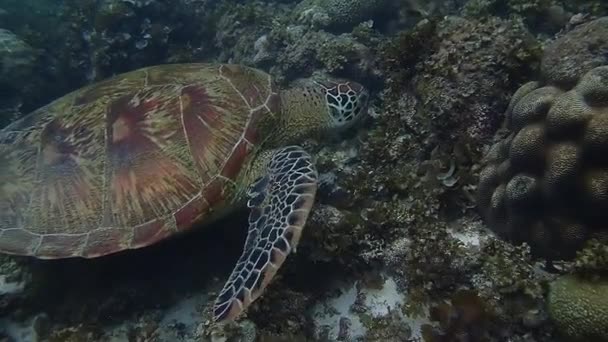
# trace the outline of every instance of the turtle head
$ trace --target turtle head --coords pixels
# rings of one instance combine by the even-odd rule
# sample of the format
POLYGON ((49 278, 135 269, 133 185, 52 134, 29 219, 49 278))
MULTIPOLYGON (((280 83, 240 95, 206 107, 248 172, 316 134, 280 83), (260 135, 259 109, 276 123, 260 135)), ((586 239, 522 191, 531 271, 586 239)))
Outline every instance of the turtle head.
POLYGON ((282 128, 277 130, 276 124, 268 128, 273 134, 275 145, 282 146, 287 143, 296 143, 300 140, 310 137, 322 137, 335 136, 331 133, 344 131, 358 122, 366 115, 369 95, 367 90, 361 85, 355 82, 347 80, 325 78, 321 79, 317 78, 313 79, 309 78, 296 81, 287 89, 281 92, 282 128))
POLYGON ((352 81, 337 79, 327 79, 323 80, 317 80, 313 81, 319 89, 323 98, 323 102, 325 106, 325 110, 320 113, 326 115, 325 121, 328 123, 328 128, 341 130, 350 127, 359 121, 364 117, 367 112, 367 108, 369 96, 368 92, 362 85, 352 81))

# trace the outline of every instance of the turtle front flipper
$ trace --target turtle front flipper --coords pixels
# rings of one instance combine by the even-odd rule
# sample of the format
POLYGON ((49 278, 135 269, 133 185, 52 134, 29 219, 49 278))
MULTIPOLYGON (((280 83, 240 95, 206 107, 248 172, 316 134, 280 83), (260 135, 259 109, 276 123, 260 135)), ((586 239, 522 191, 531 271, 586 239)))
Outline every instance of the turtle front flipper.
POLYGON ((215 321, 232 320, 260 296, 286 258, 290 251, 295 250, 308 215, 312 206, 317 187, 317 172, 308 154, 298 146, 290 146, 276 150, 269 161, 265 175, 252 184, 247 193, 250 211, 249 220, 249 229, 243 252, 224 287, 216 301, 214 308, 215 321))

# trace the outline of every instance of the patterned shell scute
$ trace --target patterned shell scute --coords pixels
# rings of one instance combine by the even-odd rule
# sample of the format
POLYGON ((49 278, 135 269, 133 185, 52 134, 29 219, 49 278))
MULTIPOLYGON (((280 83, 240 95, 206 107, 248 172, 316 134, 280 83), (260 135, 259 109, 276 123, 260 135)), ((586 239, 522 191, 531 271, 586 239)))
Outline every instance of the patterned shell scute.
POLYGON ((231 196, 231 184, 240 170, 247 155, 257 141, 256 124, 261 115, 278 113, 278 97, 270 76, 258 70, 235 65, 201 64, 178 64, 150 67, 123 74, 73 92, 38 110, 0 131, 0 252, 51 258, 76 256, 93 257, 148 245, 189 227, 231 196))

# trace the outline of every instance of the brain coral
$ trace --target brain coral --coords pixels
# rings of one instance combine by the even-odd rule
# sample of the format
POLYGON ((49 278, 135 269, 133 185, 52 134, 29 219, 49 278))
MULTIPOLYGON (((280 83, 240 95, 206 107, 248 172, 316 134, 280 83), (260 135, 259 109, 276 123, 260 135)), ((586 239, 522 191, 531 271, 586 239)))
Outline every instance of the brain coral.
POLYGON ((300 13, 300 20, 307 21, 319 26, 347 26, 345 27, 353 26, 365 20, 372 18, 374 14, 380 12, 389 1, 387 0, 303 0, 297 7, 296 12, 300 13))
POLYGON ((586 279, 572 275, 564 275, 551 284, 548 300, 548 308, 551 316, 560 330, 569 340, 578 341, 608 341, 608 279, 586 279))
POLYGON ((384 0, 351 0, 347 1, 343 0, 327 0, 325 3, 325 7, 329 16, 335 24, 355 24, 370 17, 371 14, 380 10, 382 5, 384 5, 388 2, 384 0))
POLYGON ((531 82, 521 87, 513 97, 507 111, 507 122, 511 133, 492 147, 485 158, 485 166, 480 175, 478 190, 478 203, 481 211, 491 228, 503 237, 518 242, 528 242, 536 254, 549 258, 571 258, 589 238, 596 238, 601 241, 608 241, 608 146, 608 65, 589 70, 572 89, 531 82))

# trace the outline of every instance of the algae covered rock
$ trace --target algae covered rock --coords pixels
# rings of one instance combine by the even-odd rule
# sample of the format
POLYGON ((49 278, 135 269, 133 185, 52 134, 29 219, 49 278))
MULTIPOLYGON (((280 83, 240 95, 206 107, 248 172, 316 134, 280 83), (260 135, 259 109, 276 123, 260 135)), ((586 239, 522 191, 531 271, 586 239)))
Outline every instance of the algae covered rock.
POLYGON ((480 208, 491 228, 501 236, 519 242, 528 242, 536 254, 551 258, 571 258, 591 237, 606 242, 608 233, 605 223, 608 218, 608 117, 608 65, 593 69, 583 76, 574 88, 563 88, 531 82, 524 85, 515 93, 507 111, 507 119, 511 133, 492 147, 485 158, 486 167, 481 171, 478 190, 480 208))
POLYGON ((375 79, 376 75, 374 55, 371 48, 361 43, 351 34, 343 34, 337 35, 323 31, 308 30, 304 25, 286 26, 281 44, 285 46, 276 53, 276 62, 270 69, 271 74, 278 75, 277 79, 282 81, 294 79, 303 74, 311 74, 316 71, 322 71, 336 75, 352 75, 354 79, 363 83, 369 83, 370 79, 375 79))
MULTIPOLYGON (((437 24, 435 34, 430 41, 423 40, 422 48, 431 50, 430 55, 417 64, 413 83, 420 102, 421 113, 434 129, 443 141, 451 143, 465 136, 474 139, 485 140, 492 136, 502 119, 501 113, 508 102, 508 95, 521 75, 528 73, 540 56, 540 51, 536 41, 525 29, 515 22, 495 18, 483 21, 449 17, 437 24)), ((413 53, 403 48, 402 54, 413 53)), ((472 144, 477 148, 480 144, 472 144)))
POLYGON ((585 246, 582 250, 578 252, 575 260, 574 261, 574 268, 576 272, 587 274, 599 273, 608 271, 608 245, 592 238, 585 246))
POLYGON ((35 74, 38 58, 38 51, 32 47, 11 31, 0 28, 0 95, 0 128, 5 126, 11 121, 21 116, 21 109, 24 99, 31 99, 39 95, 31 92, 30 89, 40 90, 34 86, 37 79, 35 74))
POLYGON ((524 22, 529 29, 535 32, 542 32, 551 34, 555 34, 565 26, 573 13, 570 11, 577 9, 568 8, 572 6, 565 6, 561 1, 549 0, 470 0, 464 6, 463 11, 465 15, 472 17, 494 16, 505 17, 514 17, 524 22))
POLYGON ((10 31, 5 29, 0 29, 0 86, 20 87, 27 82, 35 67, 37 56, 37 52, 26 43, 10 31))
POLYGON ((608 17, 603 17, 577 27, 552 43, 545 50, 541 66, 543 74, 546 76, 548 82, 565 86, 571 86, 587 71, 595 67, 608 64, 608 17))
POLYGON ((0 255, 0 316, 16 311, 19 306, 21 301, 28 295, 28 291, 31 287, 32 283, 32 275, 29 269, 25 267, 14 258, 9 256, 0 255))
POLYGON ((573 275, 565 275, 553 282, 550 287, 548 302, 550 315, 563 335, 573 341, 593 341, 597 342, 608 341, 608 278, 591 279, 583 278, 573 275))

